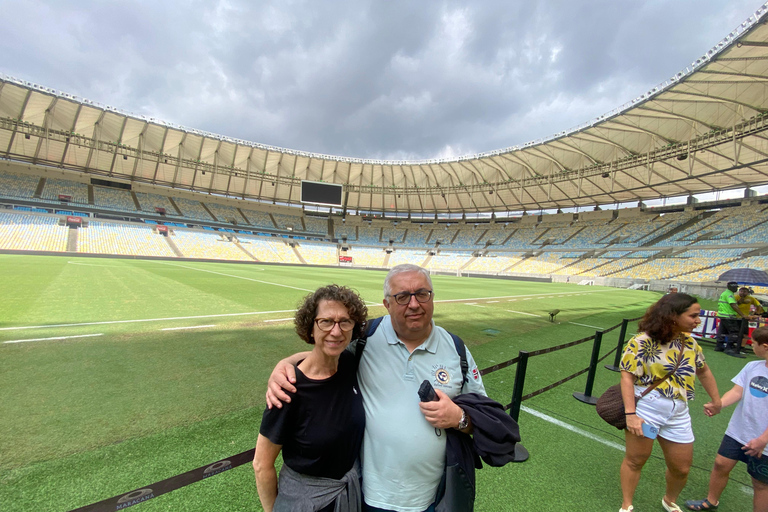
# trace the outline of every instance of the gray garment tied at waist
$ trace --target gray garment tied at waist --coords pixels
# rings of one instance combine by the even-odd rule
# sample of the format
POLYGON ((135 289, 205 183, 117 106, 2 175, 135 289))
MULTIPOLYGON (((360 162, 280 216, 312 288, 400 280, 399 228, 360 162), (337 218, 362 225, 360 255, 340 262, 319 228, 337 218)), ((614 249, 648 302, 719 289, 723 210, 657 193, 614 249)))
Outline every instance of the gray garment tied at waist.
POLYGON ((278 484, 278 494, 274 505, 273 512, 312 512, 319 510, 335 501, 335 512, 359 512, 361 508, 360 463, 356 461, 353 467, 339 480, 328 478, 311 476, 300 474, 284 464, 280 472, 278 484))

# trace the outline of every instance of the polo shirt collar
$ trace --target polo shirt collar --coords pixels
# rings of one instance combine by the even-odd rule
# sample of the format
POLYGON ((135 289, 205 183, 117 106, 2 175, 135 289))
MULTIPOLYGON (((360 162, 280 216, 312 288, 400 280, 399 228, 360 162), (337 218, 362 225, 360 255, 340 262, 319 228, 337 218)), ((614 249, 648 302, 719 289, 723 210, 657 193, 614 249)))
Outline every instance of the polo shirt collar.
MULTIPOLYGON (((414 350, 425 350, 433 354, 437 352, 438 344, 436 333, 436 327, 433 318, 431 321, 431 332, 427 339, 414 350)), ((392 329, 393 336, 387 336, 387 342, 391 345, 402 343, 395 332, 391 322, 391 316, 387 314, 390 326, 392 329)))

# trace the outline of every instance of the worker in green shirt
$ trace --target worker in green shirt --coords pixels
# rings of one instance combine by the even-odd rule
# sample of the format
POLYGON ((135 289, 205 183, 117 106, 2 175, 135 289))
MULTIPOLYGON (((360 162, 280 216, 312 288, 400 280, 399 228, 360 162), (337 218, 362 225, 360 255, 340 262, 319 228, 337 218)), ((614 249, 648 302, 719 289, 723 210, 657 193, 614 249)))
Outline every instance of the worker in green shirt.
POLYGON ((740 335, 742 320, 749 319, 748 315, 743 314, 738 306, 737 298, 735 296, 738 290, 738 282, 727 282, 727 289, 719 296, 717 316, 719 320, 716 337, 716 346, 715 351, 724 352, 728 355, 739 358, 746 357, 740 353, 740 335))

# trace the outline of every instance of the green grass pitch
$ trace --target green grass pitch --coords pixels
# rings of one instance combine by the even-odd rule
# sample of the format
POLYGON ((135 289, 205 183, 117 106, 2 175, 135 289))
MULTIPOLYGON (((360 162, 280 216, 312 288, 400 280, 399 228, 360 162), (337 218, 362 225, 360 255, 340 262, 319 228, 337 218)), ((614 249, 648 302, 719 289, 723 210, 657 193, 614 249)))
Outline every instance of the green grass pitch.
MULTIPOLYGON (((307 347, 293 334, 291 317, 298 302, 311 290, 332 282, 355 287, 369 304, 370 317, 380 316, 384 272, 348 269, 90 258, 0 255, 0 511, 69 510, 153 483, 253 447, 264 404, 265 380, 277 360, 307 347)), ((477 510, 534 510, 559 508, 619 509, 620 497, 618 474, 624 438, 597 418, 593 408, 572 399, 572 392, 584 390, 586 375, 581 377, 523 403, 520 420, 523 445, 532 453, 529 462, 478 471, 477 510)), ((534 350, 585 337, 628 318, 639 317, 659 295, 652 292, 561 284, 435 276, 435 321, 463 338, 481 368, 516 357, 520 350, 534 350), (556 323, 548 322, 548 311, 560 308, 556 323)), ((137 505, 135 510, 260 510, 250 464, 137 505)), ((691 405, 696 441, 694 467, 682 499, 704 498, 712 461, 732 410, 708 420, 700 411, 706 395, 699 385, 700 398, 691 405)), ((586 344, 530 359, 525 389, 526 394, 588 366, 592 345, 586 344)), ((656 450, 644 472, 634 506, 639 510, 658 510, 663 488, 664 462, 656 450)), ((729 510, 748 510, 751 506, 746 470, 739 465, 723 498, 729 510)), ((714 352, 707 346, 704 350, 723 393, 744 362, 714 352)), ((485 376, 488 395, 505 404, 510 401, 515 367, 485 376)), ((618 381, 618 375, 599 366, 594 394, 618 381)), ((601 355, 616 346, 618 329, 604 336, 601 355)))

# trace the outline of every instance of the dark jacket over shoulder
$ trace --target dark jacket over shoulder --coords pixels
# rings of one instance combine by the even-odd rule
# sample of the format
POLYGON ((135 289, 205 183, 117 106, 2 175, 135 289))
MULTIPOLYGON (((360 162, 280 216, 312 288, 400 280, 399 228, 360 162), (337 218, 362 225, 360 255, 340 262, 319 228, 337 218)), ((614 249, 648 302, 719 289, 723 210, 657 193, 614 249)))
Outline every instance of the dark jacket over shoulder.
POLYGON ((514 460, 515 444, 520 441, 518 423, 505 412, 502 405, 487 397, 474 393, 467 393, 456 397, 452 400, 465 411, 470 418, 473 429, 472 436, 451 428, 447 430, 446 470, 438 490, 437 511, 458 511, 467 512, 473 510, 475 495, 475 468, 482 468, 481 459, 491 466, 500 467, 514 460))

